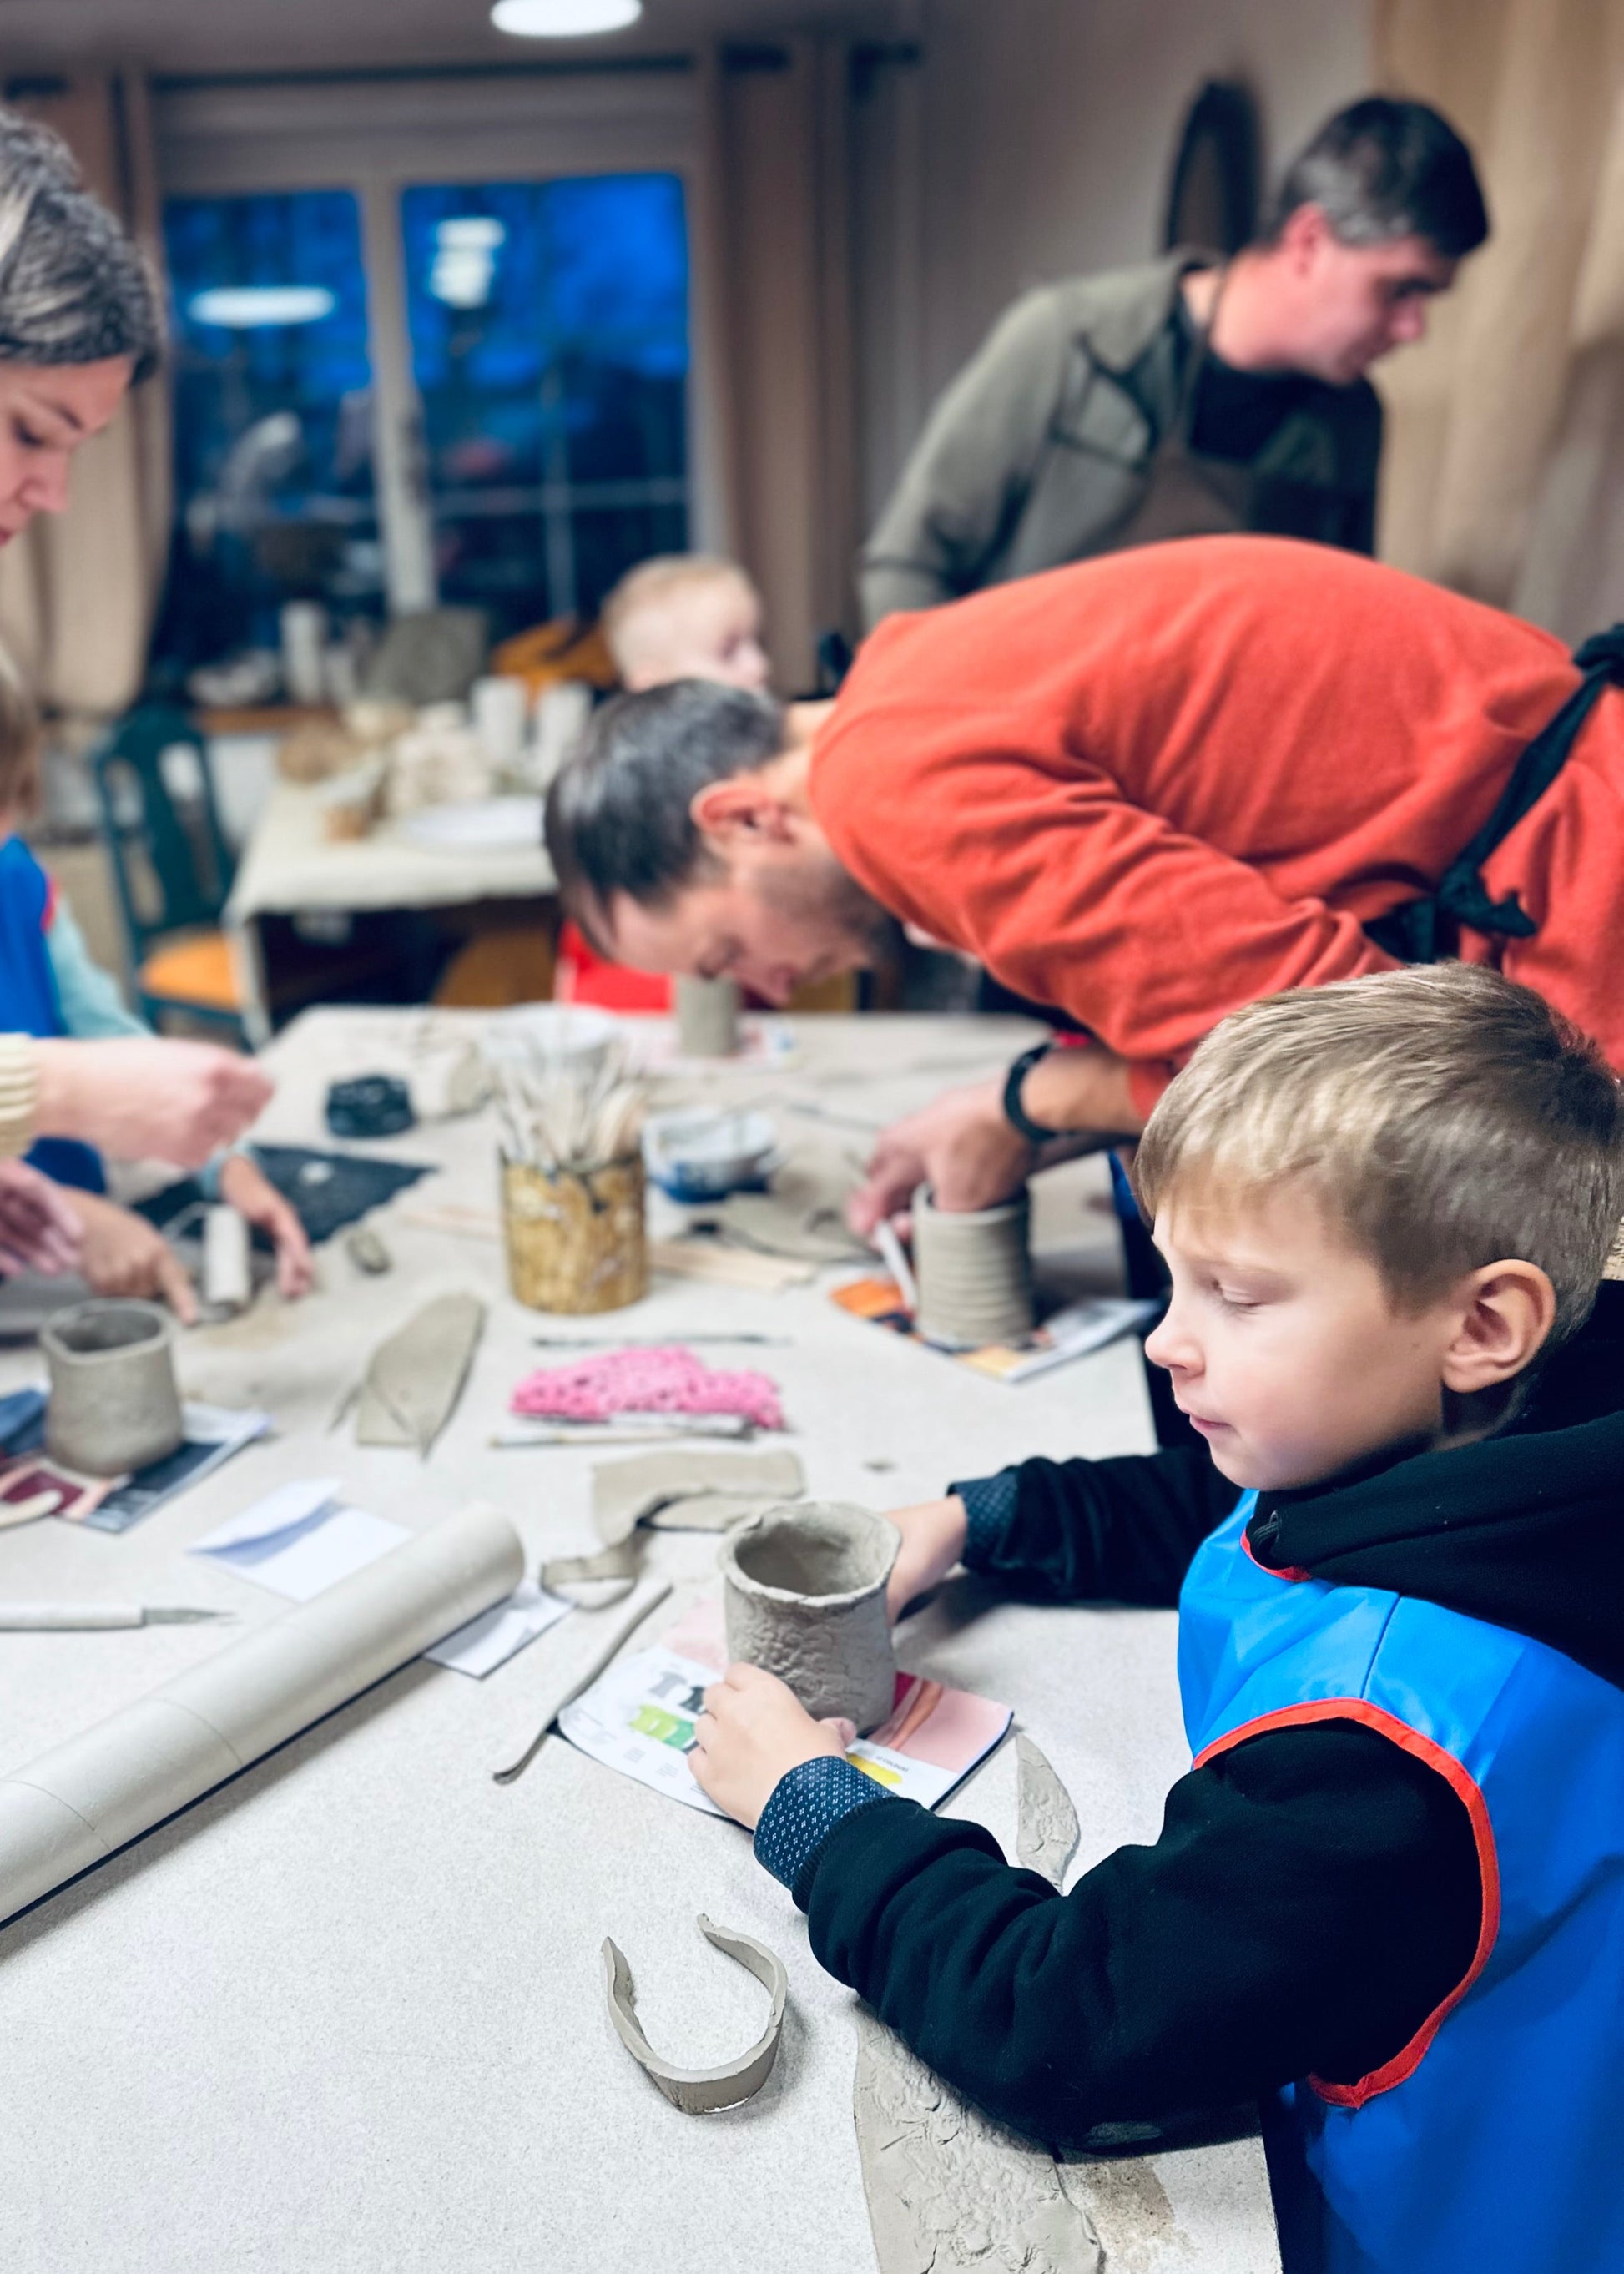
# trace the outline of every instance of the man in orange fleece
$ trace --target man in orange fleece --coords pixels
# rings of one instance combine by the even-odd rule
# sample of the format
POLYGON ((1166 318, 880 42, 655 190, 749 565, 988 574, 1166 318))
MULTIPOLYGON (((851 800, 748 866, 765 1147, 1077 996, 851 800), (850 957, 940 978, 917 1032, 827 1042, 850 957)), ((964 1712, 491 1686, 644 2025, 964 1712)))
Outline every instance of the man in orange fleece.
POLYGON ((1600 666, 1588 681, 1553 636, 1490 608, 1348 553, 1239 535, 1187 540, 1064 568, 879 627, 834 702, 778 707, 757 697, 685 682, 606 705, 548 800, 547 838, 570 908, 610 953, 641 968, 732 975, 776 1001, 799 983, 865 961, 886 913, 972 954, 1011 989, 1070 1015, 1095 1042, 939 1102, 881 1141, 862 1204, 869 1223, 928 1178, 946 1207, 978 1207, 1011 1188, 1047 1155, 1138 1133, 1168 1080, 1219 1019, 1251 998, 1385 968, 1395 960, 1365 929, 1432 897, 1500 808, 1522 751, 1581 689, 1591 699, 1564 764, 1440 911, 1437 951, 1495 965, 1545 996, 1624 1066, 1624 984, 1615 977, 1613 937, 1624 910, 1624 703, 1600 666))

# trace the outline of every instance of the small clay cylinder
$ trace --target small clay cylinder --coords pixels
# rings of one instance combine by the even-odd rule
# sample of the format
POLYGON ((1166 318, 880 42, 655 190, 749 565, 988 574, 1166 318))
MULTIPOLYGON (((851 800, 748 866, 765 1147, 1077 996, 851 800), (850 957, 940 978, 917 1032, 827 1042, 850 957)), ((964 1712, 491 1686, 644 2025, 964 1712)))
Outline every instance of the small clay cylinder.
POLYGON ((501 1172, 503 1224, 511 1292, 523 1305, 552 1313, 579 1315, 612 1310, 639 1301, 647 1291, 648 1277, 644 1219, 644 1172, 641 1157, 634 1156, 590 1171, 552 1175, 537 1167, 503 1158, 501 1172))
POLYGON ((710 1058, 733 1055, 739 1046, 740 989, 735 982, 726 978, 709 979, 680 975, 674 983, 679 1050, 683 1057, 710 1058))
POLYGON ((893 1707, 895 1669, 885 1601, 886 1586, 901 1542, 897 1528, 885 1519, 853 1504, 804 1502, 771 1506, 727 1536, 721 1551, 728 1657, 755 1664, 783 1679, 814 1718, 845 1716, 866 1731, 888 1719, 893 1707))
POLYGON ((1032 1332, 1034 1318, 1029 1250, 1030 1206, 1026 1191, 997 1208, 966 1212, 937 1211, 925 1186, 919 1187, 913 1200, 914 1265, 919 1296, 916 1324, 926 1339, 952 1347, 972 1349, 1020 1340, 1032 1332))
POLYGON ((148 1302, 94 1299, 59 1312, 40 1332, 50 1378, 45 1441, 47 1454, 72 1470, 96 1476, 119 1475, 168 1456, 183 1442, 184 1427, 173 1361, 173 1327, 168 1314, 148 1302))

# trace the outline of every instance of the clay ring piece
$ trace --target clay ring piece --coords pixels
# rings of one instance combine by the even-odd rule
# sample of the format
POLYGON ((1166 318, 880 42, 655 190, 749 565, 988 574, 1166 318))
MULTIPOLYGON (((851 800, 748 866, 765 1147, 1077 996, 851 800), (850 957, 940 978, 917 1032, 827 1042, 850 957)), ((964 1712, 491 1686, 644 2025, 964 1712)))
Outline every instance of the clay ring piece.
POLYGON ((738 2059, 709 2068, 682 2068, 665 2060, 649 2044, 637 2021, 633 1978, 628 1962, 612 1938, 602 1945, 611 2021, 626 2048, 674 2106, 689 2114, 707 2113, 737 2105, 759 2091, 771 2073, 777 2056, 787 1998, 787 1975, 780 1960, 763 1943, 715 1925, 702 1913, 696 1924, 710 1943, 746 1967, 771 1993, 771 2008, 765 2029, 755 2044, 738 2059))

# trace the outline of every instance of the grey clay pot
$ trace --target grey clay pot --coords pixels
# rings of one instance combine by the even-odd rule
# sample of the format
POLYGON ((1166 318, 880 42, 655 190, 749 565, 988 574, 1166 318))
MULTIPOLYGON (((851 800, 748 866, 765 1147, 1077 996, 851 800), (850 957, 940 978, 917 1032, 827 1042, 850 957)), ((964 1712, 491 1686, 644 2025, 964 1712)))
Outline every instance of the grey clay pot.
POLYGON ((891 1522, 855 1505, 803 1502, 771 1506, 729 1535, 721 1550, 728 1656, 754 1664, 782 1678, 815 1718, 846 1716, 862 1732, 885 1721, 892 1709, 895 1672, 885 1591, 901 1538, 891 1522))
POLYGON ((153 1304, 98 1299, 57 1313, 41 1331, 50 1382, 45 1438, 47 1454, 72 1469, 89 1475, 111 1476, 139 1468, 174 1451, 183 1442, 184 1428, 173 1363, 173 1327, 168 1314, 153 1304))

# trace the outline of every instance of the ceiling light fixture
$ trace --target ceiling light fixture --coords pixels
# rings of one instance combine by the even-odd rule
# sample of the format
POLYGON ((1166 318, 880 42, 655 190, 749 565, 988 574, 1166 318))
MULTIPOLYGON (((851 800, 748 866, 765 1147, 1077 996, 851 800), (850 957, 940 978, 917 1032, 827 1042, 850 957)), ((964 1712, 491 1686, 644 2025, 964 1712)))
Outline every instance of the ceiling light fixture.
POLYGON ((236 329, 303 325, 321 320, 332 313, 336 305, 335 292, 324 287, 289 285, 246 285, 210 287, 192 296, 186 312, 197 323, 236 329))
POLYGON ((636 21, 642 13, 642 0, 494 0, 490 17, 497 29, 515 36, 545 38, 586 36, 620 30, 636 21))
POLYGON ((429 293, 448 305, 467 310, 482 306, 488 302, 494 276, 496 254, 507 234, 504 225, 492 216, 451 217, 440 222, 435 231, 437 248, 428 282, 429 293))

